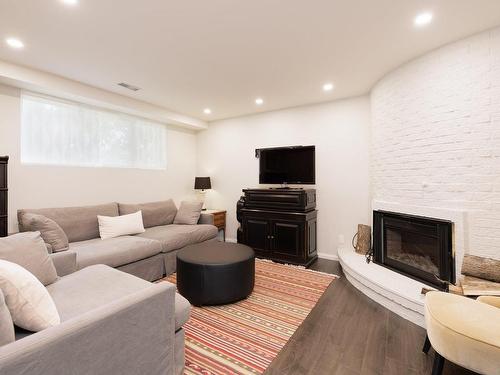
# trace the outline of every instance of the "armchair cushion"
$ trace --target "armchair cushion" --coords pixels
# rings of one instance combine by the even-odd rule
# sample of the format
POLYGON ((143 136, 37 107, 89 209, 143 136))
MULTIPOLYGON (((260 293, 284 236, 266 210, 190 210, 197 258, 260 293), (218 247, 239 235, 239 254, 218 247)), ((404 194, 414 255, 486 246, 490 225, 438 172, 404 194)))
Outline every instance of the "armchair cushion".
POLYGON ((477 301, 499 308, 500 308, 500 297, 492 296, 481 296, 479 297, 478 297, 477 301))
POLYGON ((498 372, 498 358, 500 358, 500 309, 462 296, 439 292, 428 292, 425 298, 425 318, 428 337, 434 349, 445 358, 463 367, 480 373, 491 374, 498 372))

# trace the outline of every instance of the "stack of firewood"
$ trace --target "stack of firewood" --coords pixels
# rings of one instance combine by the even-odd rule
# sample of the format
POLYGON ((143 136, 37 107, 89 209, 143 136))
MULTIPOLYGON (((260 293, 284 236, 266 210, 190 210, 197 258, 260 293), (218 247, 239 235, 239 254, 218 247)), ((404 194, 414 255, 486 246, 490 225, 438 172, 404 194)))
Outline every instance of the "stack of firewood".
POLYGON ((464 295, 471 296, 485 295, 500 296, 500 260, 493 259, 469 255, 465 255, 463 260, 462 271, 463 276, 461 280, 461 285, 464 295))
MULTIPOLYGON (((500 296, 500 260, 470 255, 465 255, 464 258, 462 268, 462 275, 458 278, 455 285, 451 284, 449 286, 449 292, 451 293, 469 296, 479 296, 483 295, 500 296)), ((422 294, 425 294, 433 289, 428 288, 422 288, 422 294)))

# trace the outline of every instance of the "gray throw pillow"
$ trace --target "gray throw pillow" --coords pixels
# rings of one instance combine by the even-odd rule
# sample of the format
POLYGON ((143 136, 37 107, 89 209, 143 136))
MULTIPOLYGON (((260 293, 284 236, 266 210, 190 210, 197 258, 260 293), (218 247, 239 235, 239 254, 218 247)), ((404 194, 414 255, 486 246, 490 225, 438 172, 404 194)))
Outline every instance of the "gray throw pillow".
POLYGON ((60 226, 53 220, 43 215, 28 213, 23 216, 23 221, 22 226, 25 231, 33 231, 31 232, 39 231, 44 242, 48 245, 47 248, 51 252, 58 252, 68 250, 69 247, 68 238, 60 226))
POLYGON ((14 324, 9 310, 5 302, 4 294, 0 291, 0 346, 10 343, 15 341, 15 337, 14 324))
POLYGON ((134 204, 129 204, 119 203, 119 214, 123 215, 131 214, 142 210, 143 224, 145 228, 172 224, 177 213, 177 209, 173 200, 169 199, 170 200, 164 201, 134 204))
POLYGON ((193 201, 183 201, 181 203, 174 220, 174 224, 182 224, 193 225, 197 224, 202 210, 203 202, 193 201))
POLYGON ((54 282, 57 278, 57 273, 52 260, 49 256, 46 246, 39 232, 24 232, 5 237, 0 239, 0 259, 15 263, 23 267, 30 272, 45 286, 54 282))

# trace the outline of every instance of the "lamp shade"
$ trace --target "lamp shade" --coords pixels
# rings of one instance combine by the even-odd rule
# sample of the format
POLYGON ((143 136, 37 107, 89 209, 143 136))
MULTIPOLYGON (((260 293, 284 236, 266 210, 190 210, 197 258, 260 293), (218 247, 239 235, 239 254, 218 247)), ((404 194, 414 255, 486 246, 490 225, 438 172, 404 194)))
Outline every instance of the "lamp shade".
POLYGON ((211 184, 210 177, 195 177, 195 182, 194 189, 199 189, 203 190, 207 189, 211 189, 211 184))

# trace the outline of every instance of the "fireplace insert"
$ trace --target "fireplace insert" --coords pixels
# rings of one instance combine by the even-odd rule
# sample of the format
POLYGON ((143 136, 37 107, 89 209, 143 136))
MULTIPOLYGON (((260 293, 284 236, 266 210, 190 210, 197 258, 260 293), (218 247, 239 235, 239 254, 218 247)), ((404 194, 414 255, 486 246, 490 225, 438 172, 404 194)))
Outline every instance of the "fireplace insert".
POLYGON ((385 267, 442 290, 446 289, 446 282, 455 283, 455 265, 452 249, 452 221, 381 211, 373 211, 374 236, 373 255, 374 262, 385 267))

